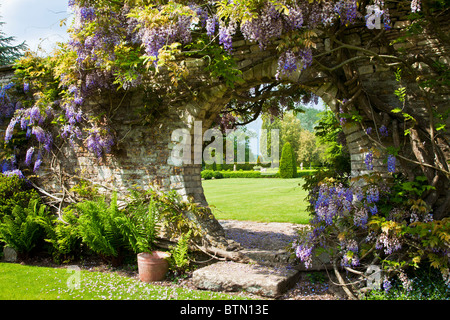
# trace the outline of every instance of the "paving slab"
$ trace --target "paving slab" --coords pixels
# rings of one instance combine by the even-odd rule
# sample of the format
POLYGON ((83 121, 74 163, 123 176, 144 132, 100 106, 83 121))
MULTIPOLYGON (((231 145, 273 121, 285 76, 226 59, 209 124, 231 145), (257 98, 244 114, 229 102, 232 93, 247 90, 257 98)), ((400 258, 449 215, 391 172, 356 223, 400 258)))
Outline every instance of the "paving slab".
POLYGON ((300 275, 299 271, 287 266, 281 266, 277 267, 271 266, 266 266, 258 264, 246 264, 226 261, 228 262, 218 262, 208 266, 195 270, 192 279, 193 283, 197 288, 214 291, 239 291, 244 290, 247 292, 268 297, 276 297, 281 295, 293 286, 297 281, 300 275))

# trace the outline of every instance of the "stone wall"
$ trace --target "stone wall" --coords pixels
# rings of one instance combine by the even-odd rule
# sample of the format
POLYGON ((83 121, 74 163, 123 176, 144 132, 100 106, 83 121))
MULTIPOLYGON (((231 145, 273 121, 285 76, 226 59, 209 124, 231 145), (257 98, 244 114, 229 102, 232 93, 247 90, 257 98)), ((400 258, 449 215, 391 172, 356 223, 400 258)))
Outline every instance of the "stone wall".
MULTIPOLYGON (((217 79, 208 79, 204 72, 205 60, 191 58, 186 61, 191 73, 187 80, 196 94, 169 106, 166 101, 161 102, 166 111, 151 124, 143 124, 141 107, 146 102, 139 92, 130 93, 126 103, 117 111, 111 124, 118 142, 110 155, 100 161, 81 147, 73 148, 66 143, 58 145, 55 153, 39 171, 38 185, 55 194, 62 194, 82 178, 103 186, 102 191, 109 192, 116 190, 124 192, 132 186, 148 187, 151 183, 176 191, 186 198, 191 197, 200 204, 207 205, 201 182, 201 165, 195 164, 176 166, 169 160, 174 143, 171 139, 172 132, 177 129, 186 129, 193 133, 195 121, 203 121, 203 131, 207 129, 223 107, 231 99, 233 92, 242 92, 259 84, 274 82, 277 68, 277 58, 275 48, 261 51, 256 44, 238 39, 234 44, 234 56, 242 73, 242 79, 233 90, 217 79)), ((358 110, 364 119, 362 123, 371 123, 376 117, 379 121, 383 114, 367 107, 367 101, 376 101, 378 111, 387 112, 400 105, 393 92, 398 85, 394 76, 395 66, 389 68, 381 64, 379 60, 360 59, 350 65, 351 69, 344 69, 340 79, 333 79, 323 71, 310 68, 294 74, 283 82, 299 84, 317 94, 337 113, 339 109, 339 100, 352 98, 358 90, 362 91, 353 104, 353 110, 358 110)), ((367 48, 379 54, 385 54, 405 47, 412 52, 418 52, 430 57, 442 56, 439 61, 448 65, 448 47, 440 45, 430 33, 424 37, 407 37, 404 43, 388 44, 398 37, 409 22, 396 17, 406 16, 406 12, 391 9, 391 14, 394 27, 392 32, 387 32, 381 42, 371 45, 375 32, 360 27, 348 28, 345 35, 348 44, 367 48)), ((351 155, 352 176, 357 177, 368 172, 364 163, 365 155, 374 144, 365 134, 360 123, 349 123, 343 128, 351 155)), ((316 44, 315 54, 332 51, 333 41, 318 32, 320 40, 316 44)), ((422 102, 410 100, 408 108, 425 122, 428 115, 422 102)), ((212 218, 202 222, 210 235, 222 237, 223 233, 219 224, 212 218)), ((441 94, 435 96, 436 104, 448 109, 448 88, 444 88, 441 94)), ((375 171, 386 173, 386 166, 383 162, 385 154, 375 154, 375 171)), ((0 72, 0 81, 9 81, 11 69, 3 68, 0 72)), ((425 74, 431 71, 419 64, 413 67, 420 73, 425 74)), ((445 30, 450 30, 448 21, 443 21, 441 27, 445 30)), ((354 57, 364 53, 347 50, 354 57)), ((391 130, 393 123, 386 123, 391 130)))
POLYGON ((13 71, 12 66, 0 66, 0 85, 4 85, 10 83, 13 77, 13 71))

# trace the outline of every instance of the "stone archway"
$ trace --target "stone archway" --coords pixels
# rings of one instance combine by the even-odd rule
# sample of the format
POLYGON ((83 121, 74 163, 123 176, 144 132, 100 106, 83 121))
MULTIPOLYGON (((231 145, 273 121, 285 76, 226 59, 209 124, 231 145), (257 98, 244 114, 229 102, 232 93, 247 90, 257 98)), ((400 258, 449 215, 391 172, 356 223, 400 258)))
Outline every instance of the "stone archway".
MULTIPOLYGON (((124 192, 134 184, 145 187, 153 183, 178 192, 183 196, 193 198, 195 202, 206 205, 200 178, 201 164, 174 165, 168 161, 174 142, 170 140, 172 132, 177 129, 185 129, 193 133, 195 121, 202 121, 203 131, 208 129, 225 104, 237 93, 244 92, 257 85, 276 82, 307 89, 322 98, 337 115, 342 107, 344 112, 357 112, 360 117, 360 122, 348 122, 343 128, 351 155, 352 176, 357 177, 367 172, 363 161, 368 149, 378 145, 378 140, 365 134, 364 129, 370 126, 376 130, 384 124, 392 134, 385 141, 387 145, 401 146, 400 118, 391 112, 395 108, 403 107, 394 93, 398 85, 394 73, 398 65, 392 53, 406 48, 411 54, 421 57, 411 67, 421 77, 433 71, 428 60, 437 61, 449 67, 449 45, 440 43, 432 31, 419 35, 406 37, 403 43, 389 43, 403 34, 410 21, 402 19, 407 14, 399 12, 390 12, 394 30, 385 33, 358 26, 340 29, 339 38, 317 30, 314 55, 318 58, 313 66, 280 80, 276 78, 278 56, 275 46, 262 51, 256 44, 239 39, 235 41, 233 55, 242 76, 233 88, 227 87, 222 79, 205 80, 208 76, 204 70, 205 60, 190 57, 185 64, 191 72, 186 80, 191 86, 189 93, 183 92, 175 102, 159 101, 168 109, 149 125, 142 122, 142 106, 152 97, 144 97, 141 92, 133 92, 117 111, 111 121, 118 142, 113 152, 100 162, 85 150, 72 148, 66 144, 58 145, 58 151, 39 172, 38 184, 44 189, 56 193, 62 193, 76 183, 78 178, 86 179, 104 187, 106 193, 114 189, 124 192)), ((425 131, 430 120, 430 111, 425 102, 417 98, 412 91, 407 109, 414 111, 420 128, 410 136, 418 148, 410 150, 399 159, 407 174, 410 169, 407 159, 414 156, 419 159, 428 155, 419 147, 424 141, 420 130, 425 131)), ((430 192, 430 201, 435 201, 438 214, 447 214, 450 202, 448 177, 441 175, 435 185, 439 192, 430 192)), ((204 219, 200 222, 212 239, 226 247, 220 225, 213 219, 204 219)), ((448 108, 449 88, 442 88, 439 93, 428 98, 438 109, 444 111, 448 108)), ((374 171, 385 173, 384 155, 381 151, 374 158, 374 171)), ((441 135, 444 153, 441 158, 450 159, 449 133, 441 135)), ((432 179, 436 169, 422 166, 423 172, 432 179)), ((441 31, 450 30, 449 21, 441 20, 441 31)), ((415 82, 410 79, 401 80, 414 88, 415 82)))

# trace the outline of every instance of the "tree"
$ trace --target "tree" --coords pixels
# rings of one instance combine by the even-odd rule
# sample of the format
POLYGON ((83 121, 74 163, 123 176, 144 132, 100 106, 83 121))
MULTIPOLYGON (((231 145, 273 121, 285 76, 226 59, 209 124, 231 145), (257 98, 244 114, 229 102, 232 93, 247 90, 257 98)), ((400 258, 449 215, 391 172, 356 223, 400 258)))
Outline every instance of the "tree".
POLYGON ((294 112, 286 112, 280 117, 273 117, 271 120, 271 116, 265 115, 261 118, 263 119, 262 128, 267 130, 267 143, 263 140, 260 146, 260 150, 264 150, 265 147, 269 152, 271 149, 271 137, 270 130, 275 129, 279 129, 279 142, 282 147, 287 142, 289 142, 293 150, 294 154, 297 154, 299 148, 301 127, 300 120, 296 118, 294 112))
POLYGON ((297 161, 300 163, 304 163, 304 165, 308 164, 310 167, 314 163, 322 163, 324 158, 324 153, 325 145, 320 143, 316 137, 313 133, 307 130, 301 130, 299 140, 299 147, 297 151, 297 161))
POLYGON ((327 110, 319 114, 321 119, 317 122, 315 135, 318 140, 318 143, 325 147, 323 156, 329 168, 333 168, 337 172, 341 174, 350 172, 350 155, 347 147, 343 130, 334 113, 329 110, 327 110))
POLYGON ((309 130, 307 131, 313 132, 315 131, 315 127, 317 122, 320 118, 318 114, 322 111, 321 110, 311 107, 306 107, 308 108, 303 108, 303 112, 301 112, 297 113, 297 117, 300 121, 302 129, 309 130))
POLYGON ((283 146, 279 169, 280 177, 285 179, 287 178, 291 178, 296 177, 296 172, 297 174, 296 168, 295 157, 291 146, 289 142, 286 142, 283 146))
POLYGON ((295 112, 285 112, 280 122, 281 124, 281 129, 280 133, 281 139, 281 144, 283 145, 288 142, 289 142, 291 146, 294 153, 297 153, 300 143, 300 133, 302 129, 300 120, 296 116, 295 112))
MULTIPOLYGON (((4 32, 0 31, 0 65, 7 65, 11 64, 20 57, 21 57, 23 52, 27 49, 27 45, 23 42, 18 45, 10 45, 15 41, 15 37, 10 36, 10 37, 6 36, 4 32)), ((4 22, 0 22, 0 27, 4 25, 4 22)))

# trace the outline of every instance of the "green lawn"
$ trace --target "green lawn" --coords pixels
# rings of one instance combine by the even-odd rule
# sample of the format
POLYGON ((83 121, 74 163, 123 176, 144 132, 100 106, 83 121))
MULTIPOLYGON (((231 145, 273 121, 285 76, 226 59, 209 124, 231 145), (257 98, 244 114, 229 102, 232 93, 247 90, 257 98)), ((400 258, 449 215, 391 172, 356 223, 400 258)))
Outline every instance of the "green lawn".
POLYGON ((305 199, 307 194, 301 187, 303 180, 302 178, 293 179, 263 178, 231 178, 227 179, 202 180, 202 183, 205 195, 209 205, 214 206, 213 213, 217 219, 250 220, 264 222, 287 222, 303 224, 307 224, 309 219, 308 213, 306 212, 307 202, 305 199))
POLYGON ((112 273, 81 271, 78 278, 76 273, 67 268, 50 268, 7 263, 0 263, 0 300, 170 300, 215 300, 244 299, 240 296, 205 291, 201 291, 149 284, 144 283, 138 280, 112 273), (78 280, 79 287, 69 286, 71 279, 78 280))

